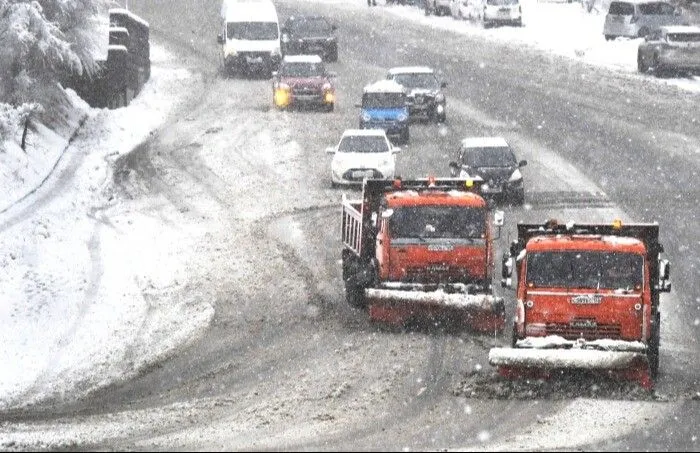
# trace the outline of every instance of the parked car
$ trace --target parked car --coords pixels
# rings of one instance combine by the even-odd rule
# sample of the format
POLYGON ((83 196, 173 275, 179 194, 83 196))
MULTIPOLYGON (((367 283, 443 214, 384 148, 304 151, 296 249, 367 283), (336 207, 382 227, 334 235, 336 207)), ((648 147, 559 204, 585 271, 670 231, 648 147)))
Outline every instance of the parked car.
POLYGON ((528 164, 526 160, 517 160, 513 151, 505 139, 501 137, 467 137, 461 141, 456 160, 449 163, 450 171, 453 177, 467 178, 486 181, 482 186, 482 191, 488 198, 520 205, 524 204, 525 196, 523 176, 520 169, 528 164))
POLYGON ((405 66, 390 68, 385 78, 392 80, 406 88, 409 119, 427 119, 432 121, 441 122, 446 121, 446 99, 442 89, 448 86, 446 82, 439 80, 435 72, 432 68, 425 66, 405 66))
POLYGON ((335 88, 333 82, 334 72, 327 71, 321 58, 317 55, 289 55, 282 58, 278 71, 273 72, 272 90, 273 94, 273 104, 279 109, 285 109, 303 106, 320 107, 330 112, 334 110, 335 102, 335 88))
POLYGON ((283 24, 281 28, 281 35, 282 51, 284 55, 313 54, 319 55, 324 61, 335 62, 338 60, 338 44, 335 32, 337 25, 331 22, 323 16, 317 15, 296 15, 288 18, 283 24))
POLYGON ((373 129, 378 128, 386 131, 387 136, 401 144, 407 144, 410 138, 409 117, 406 89, 401 85, 392 80, 380 80, 364 87, 361 103, 355 105, 360 108, 359 129, 373 129))
POLYGON ((700 26, 663 26, 648 34, 638 47, 637 63, 639 72, 644 73, 651 72, 657 76, 674 73, 695 73, 700 75, 700 26))
POLYGON ((505 25, 522 26, 522 8, 519 0, 483 0, 483 7, 480 18, 485 28, 497 25, 505 25))
POLYGON ((395 155, 402 150, 391 143, 384 130, 380 129, 349 129, 344 131, 339 142, 336 146, 327 148, 326 153, 334 155, 331 164, 331 184, 333 188, 339 185, 354 185, 361 184, 365 178, 393 179, 395 175, 395 155))
POLYGON ((633 38, 644 37, 652 31, 657 30, 660 26, 669 25, 688 25, 689 21, 682 13, 682 11, 669 2, 654 0, 613 0, 610 4, 605 18, 603 32, 606 40, 612 40, 620 37, 633 38))
POLYGON ((424 0, 423 2, 425 15, 427 16, 433 14, 437 16, 445 16, 450 14, 450 0, 424 0))

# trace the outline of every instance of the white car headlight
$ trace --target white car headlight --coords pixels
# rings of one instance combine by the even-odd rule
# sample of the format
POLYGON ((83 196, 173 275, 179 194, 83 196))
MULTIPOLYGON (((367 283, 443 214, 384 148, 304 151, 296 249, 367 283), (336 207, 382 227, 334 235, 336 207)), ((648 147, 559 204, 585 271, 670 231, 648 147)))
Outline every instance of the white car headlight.
POLYGON ((288 43, 290 40, 288 35, 287 34, 283 34, 281 38, 281 41, 284 43, 288 43))
POLYGON ((509 182, 514 182, 522 179, 522 175, 519 169, 516 169, 512 174, 509 179, 509 182))

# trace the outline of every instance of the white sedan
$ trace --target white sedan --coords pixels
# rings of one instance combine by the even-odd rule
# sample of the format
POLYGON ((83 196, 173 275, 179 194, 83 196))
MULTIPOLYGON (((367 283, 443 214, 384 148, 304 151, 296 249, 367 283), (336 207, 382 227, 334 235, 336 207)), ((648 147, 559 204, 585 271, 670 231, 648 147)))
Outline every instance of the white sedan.
POLYGON ((347 129, 336 146, 327 148, 326 152, 333 155, 331 163, 331 183, 333 188, 339 185, 360 185, 365 178, 384 179, 393 179, 395 175, 395 156, 401 149, 392 144, 383 129, 347 129))

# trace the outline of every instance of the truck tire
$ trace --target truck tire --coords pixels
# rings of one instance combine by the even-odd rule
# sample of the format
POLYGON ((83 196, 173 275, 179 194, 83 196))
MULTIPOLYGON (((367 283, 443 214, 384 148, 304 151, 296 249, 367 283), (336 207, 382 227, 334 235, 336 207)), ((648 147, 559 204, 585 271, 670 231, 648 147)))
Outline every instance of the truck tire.
POLYGON ((660 313, 657 312, 652 326, 650 339, 649 340, 647 352, 647 356, 649 364, 649 371, 652 379, 656 380, 658 374, 659 364, 660 331, 660 313))
POLYGON ((511 348, 515 348, 516 347, 517 339, 517 328, 515 323, 514 321, 512 329, 511 344, 511 348))
POLYGON ((367 304, 364 294, 364 286, 358 282, 361 278, 362 265, 359 259, 350 251, 346 249, 342 251, 342 275, 345 286, 345 294, 347 303, 351 306, 357 308, 365 308, 367 304))
POLYGON ((345 294, 347 303, 352 307, 361 309, 365 309, 367 305, 366 299, 364 293, 364 288, 359 285, 351 284, 350 282, 346 282, 345 287, 345 294))

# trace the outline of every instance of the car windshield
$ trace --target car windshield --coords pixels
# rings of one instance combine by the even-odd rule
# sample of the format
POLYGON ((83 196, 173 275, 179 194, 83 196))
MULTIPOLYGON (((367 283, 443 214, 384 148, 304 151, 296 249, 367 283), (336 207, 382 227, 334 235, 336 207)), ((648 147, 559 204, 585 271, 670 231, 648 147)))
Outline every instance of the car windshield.
POLYGON ((488 0, 486 1, 487 5, 496 6, 517 5, 519 1, 520 0, 488 0))
POLYGON ((413 206, 411 207, 401 207, 394 209, 389 222, 389 227, 392 238, 485 238, 487 221, 487 209, 457 206, 413 206))
POLYGON ((277 22, 227 22, 227 36, 229 39, 250 40, 273 40, 279 38, 277 22))
POLYGON ((376 93, 366 93, 363 95, 362 106, 364 108, 400 108, 406 106, 406 98, 404 93, 385 92, 380 92, 376 93))
POLYGON ((541 287, 556 287, 598 289, 641 289, 643 280, 643 257, 637 254, 625 253, 565 251, 555 252, 530 252, 527 256, 527 264, 526 281, 528 286, 541 287))
POLYGON ((339 152, 355 153, 383 153, 389 151, 389 146, 386 139, 381 136, 358 136, 350 135, 342 138, 339 144, 338 149, 339 152))
POLYGON ((280 66, 279 71, 279 75, 289 77, 322 77, 325 73, 324 67, 322 63, 306 62, 283 62, 280 66))
POLYGON ((478 148, 470 148, 463 150, 461 162, 465 165, 471 167, 504 167, 513 166, 516 161, 515 157, 512 151, 509 147, 482 147, 478 148))
POLYGON ((303 19, 298 19, 290 22, 288 26, 288 30, 295 35, 303 37, 324 36, 331 35, 333 31, 330 24, 324 18, 307 18, 303 19))
POLYGON ((623 2, 612 2, 609 7, 608 14, 613 15, 634 15, 634 7, 632 4, 623 2))
POLYGON ((421 88, 434 90, 440 88, 440 85, 436 77, 431 73, 404 73, 400 74, 393 75, 393 80, 402 85, 408 88, 421 88))
POLYGON ((671 33, 667 35, 668 40, 672 42, 689 42, 700 43, 700 33, 671 33))

